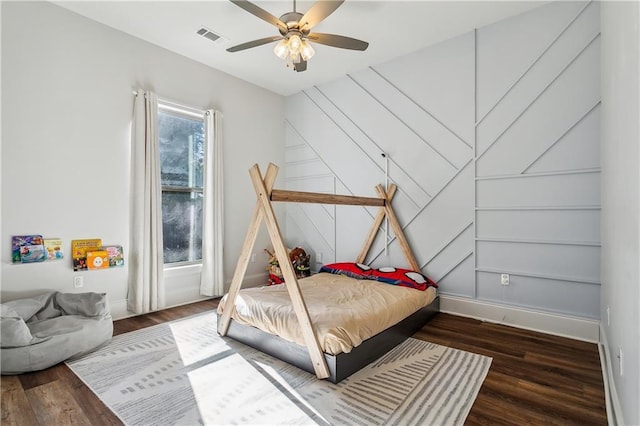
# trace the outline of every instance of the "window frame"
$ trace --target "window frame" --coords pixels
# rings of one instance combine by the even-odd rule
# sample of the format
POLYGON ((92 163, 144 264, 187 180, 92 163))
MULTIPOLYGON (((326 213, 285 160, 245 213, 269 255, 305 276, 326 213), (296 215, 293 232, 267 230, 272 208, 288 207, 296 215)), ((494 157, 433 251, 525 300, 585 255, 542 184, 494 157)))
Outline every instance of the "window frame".
MULTIPOLYGON (((209 148, 207 139, 206 120, 207 111, 185 105, 160 98, 158 98, 158 118, 161 111, 170 114, 192 120, 197 119, 202 120, 204 128, 204 132, 205 154, 209 148)), ((165 271, 172 270, 190 270, 193 268, 201 268, 203 262, 202 258, 198 260, 192 260, 173 262, 168 263, 164 262, 164 243, 163 246, 163 265, 165 271)), ((167 185, 163 185, 161 180, 161 192, 163 195, 165 191, 173 193, 201 193, 204 204, 204 191, 205 183, 203 179, 202 188, 195 187, 167 185)), ((159 142, 159 128, 158 130, 158 144, 159 142)))

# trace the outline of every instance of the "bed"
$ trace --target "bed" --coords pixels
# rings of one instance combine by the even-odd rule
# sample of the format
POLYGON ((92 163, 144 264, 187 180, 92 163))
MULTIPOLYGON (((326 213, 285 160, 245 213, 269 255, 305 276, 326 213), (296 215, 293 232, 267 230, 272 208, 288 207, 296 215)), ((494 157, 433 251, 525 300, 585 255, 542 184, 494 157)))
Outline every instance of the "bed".
POLYGON ((420 273, 420 269, 391 205, 397 187, 392 183, 386 190, 380 185, 375 186, 378 198, 281 190, 272 189, 278 170, 277 166, 270 164, 263 178, 256 163, 249 171, 256 195, 256 204, 228 293, 221 301, 218 308, 218 334, 228 336, 315 374, 320 379, 327 379, 336 383, 373 361, 412 335, 440 310, 434 283, 420 273), (288 255, 272 205, 276 201, 333 204, 380 207, 362 249, 354 263, 329 265, 312 277, 298 279, 288 255), (277 286, 240 290, 259 229, 264 220, 286 283, 277 286), (410 269, 373 269, 367 266, 365 260, 385 217, 395 233, 395 242, 403 252, 410 269), (400 271, 403 277, 393 275, 400 271))
MULTIPOLYGON (((394 278, 387 281, 373 275, 361 275, 350 272, 349 267, 354 269, 365 265, 343 263, 323 266, 320 273, 298 280, 307 309, 330 373, 328 380, 337 383, 390 350, 421 328, 439 310, 435 283, 424 277, 419 289, 408 281, 404 283, 394 278)), ((240 290, 235 306, 227 336, 313 373, 314 369, 285 284, 240 290)), ((377 269, 367 268, 367 272, 378 272, 391 277, 386 268, 377 269)), ((408 271, 392 267, 395 275, 402 276, 408 271)), ((225 303, 220 303, 218 311, 219 316, 224 312, 225 303)))

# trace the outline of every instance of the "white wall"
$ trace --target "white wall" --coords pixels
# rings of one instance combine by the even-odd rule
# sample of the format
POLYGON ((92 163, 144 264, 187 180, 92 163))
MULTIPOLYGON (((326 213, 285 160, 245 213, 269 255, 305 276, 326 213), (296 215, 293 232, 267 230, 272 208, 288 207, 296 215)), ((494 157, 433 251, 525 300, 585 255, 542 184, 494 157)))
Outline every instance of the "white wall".
MULTIPOLYGON (((223 112, 225 203, 225 275, 228 283, 233 272, 255 200, 248 173, 249 167, 256 162, 264 169, 269 161, 283 163, 283 97, 50 4, 35 2, 2 2, 2 260, 2 300, 8 300, 45 290, 107 292, 116 317, 125 315, 128 267, 73 273, 69 256, 71 239, 100 237, 107 244, 122 244, 128 254, 129 226, 130 127, 133 99, 131 90, 140 87, 154 90, 161 97, 197 107, 215 107, 223 112), (67 258, 60 262, 20 265, 10 264, 10 236, 33 233, 64 239, 67 258), (73 275, 84 275, 84 289, 75 290, 72 285, 73 275)), ((170 273, 167 280, 167 303, 173 305, 198 299, 199 271, 192 269, 170 273)), ((248 272, 259 280, 266 278, 263 263, 255 263, 248 272)), ((267 246, 266 232, 262 232, 256 245, 258 251, 267 246)))
MULTIPOLYGON (((556 315, 557 323, 569 317, 590 328, 587 340, 597 340, 600 311, 599 59, 599 2, 554 2, 526 13, 286 98, 286 182, 291 189, 374 195, 373 186, 384 181, 383 151, 390 157, 389 175, 400 187, 393 203, 423 271, 440 283, 440 293, 470 306, 515 307, 556 315), (511 286, 500 286, 500 273, 511 273, 511 286)), ((372 221, 372 212, 361 207, 287 206, 287 235, 292 244, 307 245, 324 262, 354 260, 372 221)), ((386 264, 406 265, 396 242, 392 243, 388 258, 383 255, 381 237, 368 260, 379 266, 386 264)), ((535 328, 515 317, 511 309, 502 309, 494 320, 535 328)), ((573 335, 558 329, 549 331, 573 335)))
MULTIPOLYGON (((2 186, 2 145, 0 142, 0 189, 2 186)), ((0 100, 2 96, 2 59, 0 54, 0 100)), ((2 198, 0 195, 0 235, 2 235, 2 198)), ((0 102, 0 141, 1 143, 2 127, 2 102, 0 102)), ((2 21, 2 8, 0 4, 0 24, 2 21)), ((2 31, 0 31, 0 50, 2 45, 2 31)), ((0 260, 2 257, 3 249, 0 243, 0 260)), ((0 290, 2 287, 2 275, 0 272, 0 290)))
POLYGON ((640 8, 638 2, 602 2, 601 26, 602 34, 602 144, 602 321, 601 329, 608 367, 606 373, 609 377, 614 403, 617 424, 639 425, 640 421, 640 289, 640 70, 639 62, 640 50, 640 8), (623 351, 622 361, 617 357, 619 348, 623 351), (610 324, 607 320, 607 309, 610 309, 610 324))

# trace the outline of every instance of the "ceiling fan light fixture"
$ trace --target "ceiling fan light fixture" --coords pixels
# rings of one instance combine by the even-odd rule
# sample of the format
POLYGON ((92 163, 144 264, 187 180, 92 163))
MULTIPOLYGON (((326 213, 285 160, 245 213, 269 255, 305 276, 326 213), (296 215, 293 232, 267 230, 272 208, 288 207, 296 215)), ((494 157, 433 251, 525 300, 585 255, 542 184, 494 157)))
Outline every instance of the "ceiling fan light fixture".
POLYGON ((292 52, 288 61, 287 66, 294 64, 300 63, 301 57, 299 53, 294 53, 292 52))
POLYGON ((286 59, 289 54, 289 47, 286 39, 283 39, 278 42, 274 48, 274 52, 276 56, 283 60, 286 59))
POLYGON ((303 42, 298 34, 294 34, 289 37, 289 50, 293 53, 299 53, 302 47, 303 42))
POLYGON ((290 34, 278 42, 274 48, 274 54, 281 59, 285 60, 287 67, 290 67, 303 61, 307 61, 314 56, 315 52, 314 48, 304 39, 298 34, 290 34))
POLYGON ((315 54, 315 50, 310 43, 309 44, 306 40, 302 40, 302 47, 300 51, 300 55, 302 56, 303 60, 307 61, 312 58, 315 54))
POLYGON ((284 14, 278 18, 255 4, 247 0, 229 0, 234 4, 255 16, 277 27, 280 36, 266 37, 237 45, 226 49, 229 52, 236 52, 273 42, 278 41, 274 49, 274 54, 286 62, 287 67, 293 66, 294 70, 298 72, 307 70, 307 61, 314 56, 315 50, 307 39, 311 39, 315 43, 345 49, 362 51, 366 50, 369 44, 361 40, 334 34, 311 33, 312 28, 333 13, 345 0, 319 0, 303 14, 296 11, 296 0, 293 0, 293 11, 284 14))

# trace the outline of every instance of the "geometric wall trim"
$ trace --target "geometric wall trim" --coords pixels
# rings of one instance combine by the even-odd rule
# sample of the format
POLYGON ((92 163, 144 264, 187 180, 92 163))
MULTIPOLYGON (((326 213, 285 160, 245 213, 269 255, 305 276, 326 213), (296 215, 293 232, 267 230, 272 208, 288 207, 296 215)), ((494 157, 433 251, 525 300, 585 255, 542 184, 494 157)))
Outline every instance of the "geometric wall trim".
MULTIPOLYGON (((599 318, 600 196, 599 124, 600 120, 600 43, 598 2, 555 2, 396 59, 292 95, 285 101, 285 187, 294 190, 375 196, 374 186, 387 180, 399 186, 393 204, 422 271, 438 282, 441 294, 592 319, 599 318), (512 274, 510 286, 502 286, 499 279, 501 273, 512 274)), ((286 204, 285 236, 289 245, 302 245, 313 254, 316 264, 355 260, 377 210, 363 207, 286 204)), ((377 266, 392 265, 407 266, 393 232, 386 233, 383 227, 378 233, 367 262, 377 266)))

